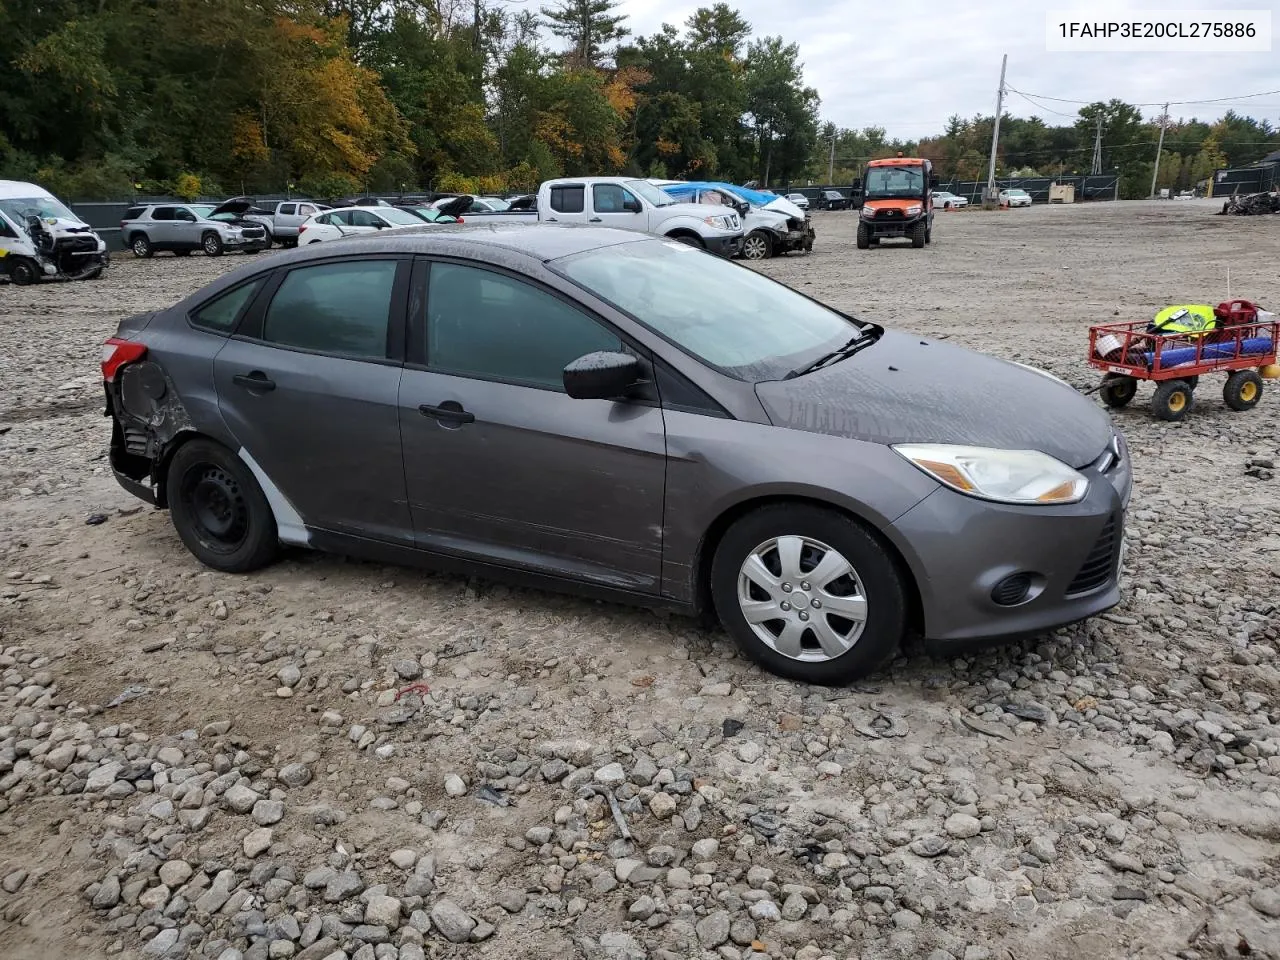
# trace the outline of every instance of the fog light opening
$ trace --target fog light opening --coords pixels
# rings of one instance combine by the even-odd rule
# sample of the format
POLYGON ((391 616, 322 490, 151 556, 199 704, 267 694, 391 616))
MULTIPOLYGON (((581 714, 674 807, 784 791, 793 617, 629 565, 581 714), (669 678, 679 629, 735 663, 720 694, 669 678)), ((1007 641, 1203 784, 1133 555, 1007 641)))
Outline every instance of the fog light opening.
POLYGON ((1021 572, 1006 577, 998 582, 991 591, 991 600, 999 606, 1015 606, 1025 601, 1030 594, 1032 583, 1032 574, 1021 572))

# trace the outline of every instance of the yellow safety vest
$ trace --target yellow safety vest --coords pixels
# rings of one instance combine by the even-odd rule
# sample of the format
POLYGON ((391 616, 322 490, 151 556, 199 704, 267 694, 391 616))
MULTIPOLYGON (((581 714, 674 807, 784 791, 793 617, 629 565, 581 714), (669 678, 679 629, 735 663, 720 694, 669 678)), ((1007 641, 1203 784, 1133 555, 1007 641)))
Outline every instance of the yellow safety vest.
POLYGON ((1215 315, 1213 306, 1202 304, 1184 304, 1169 306, 1157 312, 1151 325, 1153 330, 1160 333, 1182 333, 1186 334, 1205 333, 1217 328, 1219 321, 1215 315))

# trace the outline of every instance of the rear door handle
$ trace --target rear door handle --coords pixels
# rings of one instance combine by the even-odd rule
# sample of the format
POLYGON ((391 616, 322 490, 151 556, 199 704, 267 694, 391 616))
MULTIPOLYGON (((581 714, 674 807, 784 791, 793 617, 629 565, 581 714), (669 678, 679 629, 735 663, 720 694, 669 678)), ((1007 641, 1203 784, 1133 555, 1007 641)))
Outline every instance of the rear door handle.
POLYGON ((273 381, 269 379, 260 371, 254 371, 247 375, 234 375, 233 382, 237 384, 253 390, 269 391, 274 389, 276 385, 273 381))
POLYGON ((590 218, 589 222, 593 223, 597 223, 602 222, 602 218, 598 217, 590 218))
POLYGON ((466 411, 456 401, 447 401, 437 406, 423 404, 418 407, 421 414, 434 419, 442 423, 462 424, 476 421, 474 414, 466 411))

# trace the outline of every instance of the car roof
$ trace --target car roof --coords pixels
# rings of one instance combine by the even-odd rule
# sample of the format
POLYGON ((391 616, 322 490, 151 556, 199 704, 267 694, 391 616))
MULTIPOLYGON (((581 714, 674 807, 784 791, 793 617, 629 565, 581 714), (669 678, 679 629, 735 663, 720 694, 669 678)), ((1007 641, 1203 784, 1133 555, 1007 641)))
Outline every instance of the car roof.
POLYGON ((21 199, 37 197, 41 198, 54 196, 48 190, 36 184, 22 181, 0 180, 0 199, 21 199))

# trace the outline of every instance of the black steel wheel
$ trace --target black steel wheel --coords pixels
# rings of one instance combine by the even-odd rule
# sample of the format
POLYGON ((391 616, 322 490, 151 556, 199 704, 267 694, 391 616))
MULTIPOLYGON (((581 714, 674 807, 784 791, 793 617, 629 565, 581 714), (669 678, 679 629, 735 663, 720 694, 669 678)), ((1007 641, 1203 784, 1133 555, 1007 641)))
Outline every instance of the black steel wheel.
POLYGON ((241 460, 221 445, 205 440, 192 440, 178 449, 169 466, 166 489, 168 504, 175 528, 186 546, 203 564, 227 572, 245 572, 260 567, 271 561, 278 551, 277 531, 272 511, 253 474, 241 460))
POLYGON ((1104 380, 1099 392, 1104 403, 1110 408, 1122 408, 1129 404, 1136 396, 1137 388, 1137 378, 1121 375, 1113 375, 1104 380))

